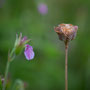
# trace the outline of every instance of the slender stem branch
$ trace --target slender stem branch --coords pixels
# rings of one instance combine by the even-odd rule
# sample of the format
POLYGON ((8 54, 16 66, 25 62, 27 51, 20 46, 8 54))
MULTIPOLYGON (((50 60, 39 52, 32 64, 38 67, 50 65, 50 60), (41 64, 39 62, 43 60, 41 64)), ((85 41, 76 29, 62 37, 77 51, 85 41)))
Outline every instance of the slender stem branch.
POLYGON ((3 89, 1 90, 5 90, 6 88, 6 86, 8 75, 10 65, 11 61, 16 57, 13 56, 15 48, 14 47, 10 54, 8 54, 8 59, 5 72, 5 77, 4 78, 3 89))
POLYGON ((65 90, 68 90, 68 43, 65 43, 65 90))
POLYGON ((3 89, 1 90, 5 90, 6 86, 6 85, 8 74, 10 63, 8 60, 7 62, 5 74, 5 81, 4 79, 3 89))

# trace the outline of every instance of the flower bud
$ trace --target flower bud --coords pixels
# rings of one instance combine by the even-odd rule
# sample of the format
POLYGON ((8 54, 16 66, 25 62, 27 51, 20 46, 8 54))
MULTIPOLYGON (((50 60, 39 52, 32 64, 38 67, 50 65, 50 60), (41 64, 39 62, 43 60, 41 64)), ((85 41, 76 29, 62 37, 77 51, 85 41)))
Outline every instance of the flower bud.
POLYGON ((26 44, 31 40, 28 40, 26 36, 22 38, 22 34, 21 32, 19 38, 17 34, 16 35, 16 39, 14 49, 15 47, 15 54, 18 55, 22 50, 25 46, 25 44, 26 44))
POLYGON ((58 26, 54 28, 56 33, 58 34, 60 40, 65 41, 63 42, 67 42, 74 39, 76 35, 78 28, 78 26, 74 26, 71 24, 62 24, 58 25, 58 26))

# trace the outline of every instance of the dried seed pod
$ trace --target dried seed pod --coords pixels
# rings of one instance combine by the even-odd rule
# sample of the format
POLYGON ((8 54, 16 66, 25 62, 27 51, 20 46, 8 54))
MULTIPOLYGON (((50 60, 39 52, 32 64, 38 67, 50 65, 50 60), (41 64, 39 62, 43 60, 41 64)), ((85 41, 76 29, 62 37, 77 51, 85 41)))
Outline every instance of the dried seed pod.
POLYGON ((65 41, 63 42, 67 42, 74 39, 76 35, 78 27, 79 26, 74 26, 71 24, 62 24, 58 25, 58 26, 54 28, 56 33, 58 34, 60 40, 65 41))

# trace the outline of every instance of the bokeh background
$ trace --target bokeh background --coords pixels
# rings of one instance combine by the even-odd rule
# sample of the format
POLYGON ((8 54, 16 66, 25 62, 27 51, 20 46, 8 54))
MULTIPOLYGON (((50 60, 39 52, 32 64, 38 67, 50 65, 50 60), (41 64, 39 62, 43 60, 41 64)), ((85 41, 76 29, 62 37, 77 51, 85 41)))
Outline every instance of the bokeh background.
POLYGON ((56 26, 61 23, 70 23, 74 25, 78 25, 79 28, 76 39, 71 42, 70 43, 69 47, 68 66, 68 79, 69 87, 68 85, 69 90, 90 90, 90 1, 88 0, 0 0, 0 76, 4 77, 4 75, 7 59, 8 50, 13 48, 14 42, 15 42, 16 34, 22 32, 23 36, 26 36, 32 40, 29 44, 33 46, 35 53, 35 58, 31 61, 27 61, 23 53, 23 52, 12 62, 10 67, 9 74, 9 89, 7 90, 12 90, 13 85, 16 80, 21 80, 25 83, 26 89, 24 90, 64 90, 65 88, 64 83, 65 83, 64 79, 65 80, 64 76, 65 72, 64 63, 65 63, 64 56, 65 56, 64 51, 64 43, 60 41, 59 40, 57 35, 54 31, 54 26, 56 26), (45 14, 41 13, 38 9, 38 8, 41 3, 45 4, 48 10, 45 14))

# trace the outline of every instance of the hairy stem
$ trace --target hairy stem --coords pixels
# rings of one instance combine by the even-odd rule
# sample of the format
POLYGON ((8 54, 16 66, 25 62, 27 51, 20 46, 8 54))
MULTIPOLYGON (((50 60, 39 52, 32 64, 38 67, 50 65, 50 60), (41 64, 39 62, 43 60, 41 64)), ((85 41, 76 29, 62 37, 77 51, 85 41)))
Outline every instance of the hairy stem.
POLYGON ((6 67, 4 80, 3 87, 3 89, 1 90, 6 90, 6 86, 8 75, 10 65, 11 61, 15 58, 13 54, 14 54, 14 52, 15 48, 14 47, 10 54, 8 54, 8 59, 6 67))
POLYGON ((5 90, 6 86, 6 85, 8 74, 10 63, 8 60, 7 63, 5 73, 5 79, 4 77, 5 81, 4 79, 3 89, 1 90, 5 90))
POLYGON ((66 42, 65 45, 65 90, 68 90, 68 42, 66 42))

